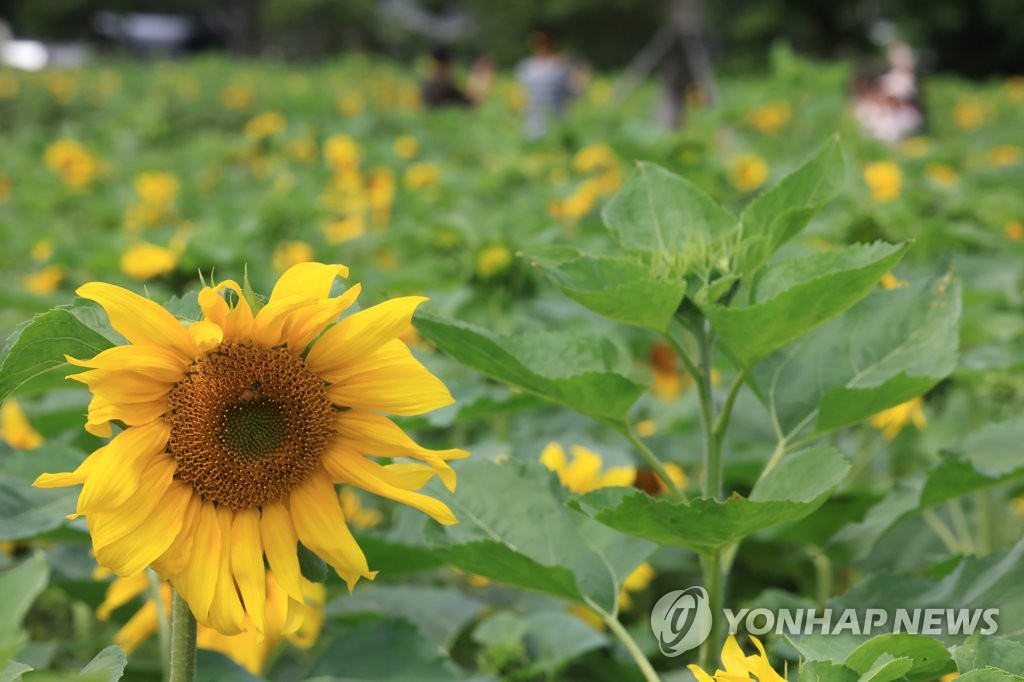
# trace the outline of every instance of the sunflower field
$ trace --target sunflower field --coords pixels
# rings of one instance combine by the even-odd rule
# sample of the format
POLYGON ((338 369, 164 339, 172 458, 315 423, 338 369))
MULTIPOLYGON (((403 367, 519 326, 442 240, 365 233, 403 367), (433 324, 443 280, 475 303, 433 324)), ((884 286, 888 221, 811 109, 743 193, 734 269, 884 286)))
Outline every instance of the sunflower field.
POLYGON ((512 75, 500 75, 486 100, 473 109, 427 111, 419 106, 416 72, 359 56, 303 68, 205 58, 165 63, 104 63, 78 71, 0 72, 0 231, 3 235, 0 388, 0 680, 275 682, 638 681, 1004 682, 1024 676, 1024 76, 980 83, 935 76, 925 84, 927 132, 891 146, 866 138, 848 109, 846 65, 809 62, 779 48, 766 78, 723 78, 715 107, 694 93, 681 131, 666 132, 650 124, 652 83, 618 103, 614 75, 598 76, 544 141, 523 141, 523 96, 512 75), (698 624, 687 631, 661 596, 693 587, 698 624), (818 626, 781 627, 782 612, 813 614, 818 626))

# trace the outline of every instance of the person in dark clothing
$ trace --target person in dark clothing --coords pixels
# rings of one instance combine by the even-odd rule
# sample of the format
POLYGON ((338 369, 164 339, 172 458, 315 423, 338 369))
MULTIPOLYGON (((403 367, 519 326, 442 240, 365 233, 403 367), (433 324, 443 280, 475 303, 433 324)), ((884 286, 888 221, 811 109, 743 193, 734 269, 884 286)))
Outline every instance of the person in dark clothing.
POLYGON ((447 106, 469 107, 474 103, 455 83, 452 76, 452 56, 448 49, 442 46, 435 49, 432 54, 432 73, 429 79, 423 83, 421 90, 421 99, 424 106, 428 108, 437 108, 447 106))

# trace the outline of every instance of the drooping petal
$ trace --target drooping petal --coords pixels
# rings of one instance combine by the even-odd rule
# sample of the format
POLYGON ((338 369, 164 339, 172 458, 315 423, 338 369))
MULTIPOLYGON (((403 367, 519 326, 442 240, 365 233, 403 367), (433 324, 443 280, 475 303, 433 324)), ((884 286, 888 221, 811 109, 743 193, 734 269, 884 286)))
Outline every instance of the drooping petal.
POLYGON ((247 613, 258 631, 264 632, 264 614, 266 594, 263 555, 263 545, 261 537, 261 520, 259 510, 252 508, 235 512, 231 533, 231 569, 247 613))
POLYGON ((217 510, 211 502, 203 502, 199 509, 190 559, 178 574, 170 576, 172 583, 189 605, 193 614, 199 622, 208 622, 210 610, 218 582, 211 573, 212 567, 219 567, 222 544, 221 530, 217 517, 217 510))
POLYGON ((124 649, 125 653, 130 653, 157 632, 159 623, 156 603, 150 600, 145 603, 119 630, 114 637, 114 643, 124 649))
POLYGON ((185 511, 181 530, 163 555, 153 562, 152 567, 164 580, 183 571, 190 560, 194 540, 196 535, 200 509, 203 504, 200 494, 192 494, 185 511))
POLYGON ((224 331, 220 326, 212 322, 206 321, 196 321, 188 327, 188 332, 193 339, 198 349, 205 351, 210 350, 220 345, 224 338, 224 331))
POLYGON ((104 547, 134 531, 146 532, 145 528, 139 529, 140 525, 153 511, 156 505, 163 503, 163 498, 172 482, 177 464, 172 457, 164 456, 149 464, 136 493, 132 495, 122 504, 108 511, 91 514, 88 520, 94 549, 104 547))
POLYGON ((99 620, 107 620, 112 612, 145 592, 149 586, 149 577, 144 571, 134 575, 116 579, 111 582, 107 589, 104 600, 97 609, 96 613, 99 620))
POLYGON ((323 376, 359 362, 361 358, 375 350, 388 341, 396 338, 409 328, 415 308, 427 299, 423 297, 411 296, 389 300, 351 315, 327 331, 316 343, 307 356, 307 364, 312 372, 323 376))
POLYGON ((78 501, 77 513, 81 514, 113 508, 123 503, 137 490, 141 476, 156 455, 164 452, 170 433, 170 427, 161 420, 141 426, 132 427, 120 433, 102 449, 102 453, 92 464, 78 501))
POLYGON ((106 446, 96 450, 82 461, 74 472, 62 473, 44 473, 39 475, 33 483, 33 486, 41 488, 49 488, 64 487, 83 484, 96 463, 100 458, 106 446))
POLYGON ((338 297, 322 300, 302 311, 302 315, 292 315, 285 331, 286 342, 290 350, 296 353, 300 353, 331 323, 343 312, 353 304, 361 291, 361 285, 357 284, 350 288, 338 297))
POLYGON ((339 501, 332 484, 325 472, 315 472, 293 490, 289 499, 289 505, 299 540, 308 548, 329 563, 346 583, 351 591, 361 576, 372 580, 377 572, 369 570, 365 556, 346 525, 339 501))
POLYGON ((91 370, 69 376, 72 380, 87 384, 92 392, 101 396, 113 403, 136 403, 154 401, 165 397, 173 386, 173 382, 161 381, 146 372, 134 371, 91 370))
MULTIPOLYGON (((232 531, 234 511, 224 505, 217 508, 217 521, 219 525, 222 541, 216 565, 216 577, 208 576, 208 579, 216 583, 214 596, 210 608, 208 621, 203 623, 226 635, 235 635, 241 633, 244 628, 245 613, 235 584, 231 561, 233 537, 232 531)), ((213 566, 207 566, 208 571, 213 566)))
POLYGON ((108 437, 113 433, 108 422, 118 420, 130 426, 140 426, 153 421, 170 411, 170 403, 166 396, 149 402, 129 403, 114 403, 102 396, 94 394, 89 404, 86 430, 100 437, 108 437))
POLYGON ((81 286, 75 291, 79 296, 96 302, 106 311, 112 326, 133 344, 158 346, 168 348, 187 363, 193 359, 197 350, 190 335, 173 315, 156 303, 120 287, 100 282, 93 282, 81 286))
POLYGON ((283 503, 277 502, 263 506, 261 525, 262 540, 268 563, 282 589, 295 599, 302 600, 301 581, 301 573, 297 555, 297 536, 287 507, 283 503))
POLYGON ((721 661, 727 673, 747 675, 749 672, 747 665, 747 658, 740 647, 733 634, 729 634, 721 652, 721 661))
POLYGON ((457 520, 447 505, 436 499, 401 487, 401 479, 390 476, 385 468, 355 452, 341 447, 337 447, 328 451, 323 458, 323 465, 336 482, 349 483, 372 493, 407 505, 424 512, 440 523, 447 525, 456 524, 457 520))
POLYGON ((455 473, 447 463, 448 460, 460 459, 468 456, 469 452, 459 449, 431 450, 419 445, 396 424, 382 415, 363 410, 350 410, 338 413, 335 425, 337 439, 345 445, 365 454, 386 457, 411 457, 428 462, 448 489, 454 491, 456 482, 455 473))
POLYGON ((192 494, 190 486, 175 480, 162 499, 134 532, 129 533, 120 539, 102 547, 95 547, 97 562, 121 576, 131 575, 141 571, 163 554, 180 532, 185 511, 192 494))
POLYGON ((368 356, 352 371, 323 377, 332 384, 327 391, 328 397, 337 405, 404 416, 419 415, 452 404, 454 400, 445 385, 415 358, 401 340, 396 339, 386 343, 379 349, 368 356))

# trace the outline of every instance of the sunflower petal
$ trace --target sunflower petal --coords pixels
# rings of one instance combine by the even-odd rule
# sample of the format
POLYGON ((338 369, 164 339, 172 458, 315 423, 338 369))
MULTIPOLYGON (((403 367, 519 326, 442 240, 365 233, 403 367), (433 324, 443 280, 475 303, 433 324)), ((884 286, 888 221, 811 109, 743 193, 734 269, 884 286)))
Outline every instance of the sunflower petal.
POLYGON ((188 327, 188 331, 198 348, 203 351, 208 351, 220 345, 224 338, 224 330, 218 325, 209 321, 199 321, 193 323, 188 327))
POLYGON ((33 486, 41 488, 49 488, 64 487, 83 484, 98 460, 106 446, 96 450, 84 459, 74 472, 62 473, 44 473, 38 476, 33 483, 33 486))
POLYGON ((333 384, 327 390, 328 396, 335 404, 353 408, 364 409, 404 416, 419 415, 452 404, 454 400, 445 385, 415 358, 401 340, 396 339, 385 343, 382 347, 365 358, 359 365, 344 373, 323 378, 333 384))
POLYGON ((153 562, 152 567, 164 580, 183 571, 188 564, 190 559, 201 507, 203 503, 200 495, 194 494, 190 499, 185 511, 181 530, 161 557, 153 562))
POLYGON ((156 603, 152 601, 147 601, 118 631, 113 638, 114 643, 124 649, 125 653, 130 653, 150 637, 157 632, 159 625, 157 607, 156 603))
POLYGON ((385 468, 353 451, 342 448, 335 448, 328 451, 322 460, 325 468, 336 481, 353 485, 372 493, 410 506, 427 514, 440 523, 450 525, 457 523, 455 516, 444 503, 431 497, 404 488, 397 484, 401 480, 392 478, 385 468))
POLYGON ((373 580, 377 572, 369 570, 365 556, 346 525, 339 501, 331 481, 324 472, 316 472, 293 490, 288 502, 299 540, 312 551, 326 560, 346 583, 351 591, 361 576, 373 580))
POLYGON ((144 345, 153 345, 169 349, 188 363, 192 360, 197 350, 191 337, 177 319, 161 306, 121 287, 99 282, 93 282, 81 286, 75 291, 79 296, 96 302, 106 311, 112 326, 133 344, 144 345))
POLYGON ((241 287, 234 280, 227 280, 214 287, 207 287, 201 290, 198 297, 198 302, 206 320, 218 325, 223 330, 224 338, 230 341, 240 341, 246 339, 250 335, 254 317, 250 307, 245 298, 241 287), (221 294, 226 288, 236 292, 237 299, 233 308, 229 307, 228 303, 221 294))
POLYGON ((161 500, 135 531, 128 534, 120 539, 102 547, 94 547, 97 562, 121 576, 130 575, 141 571, 163 554, 180 532, 185 511, 191 496, 191 487, 179 481, 174 481, 161 500))
POLYGON ((93 369, 122 371, 131 370, 143 372, 159 381, 170 382, 179 381, 183 376, 186 364, 178 355, 161 347, 137 345, 125 345, 109 348, 87 360, 78 359, 65 355, 66 360, 69 364, 93 369))
MULTIPOLYGON (((154 510, 156 505, 163 502, 163 497, 172 483, 176 467, 176 461, 170 456, 160 458, 147 466, 146 474, 141 480, 138 490, 121 505, 109 511, 90 514, 88 521, 94 549, 104 547, 136 530, 154 510)), ((138 532, 145 532, 144 528, 138 532)))
POLYGON ((152 457, 164 451, 170 434, 170 427, 162 421, 156 421, 149 424, 129 428, 119 434, 102 449, 102 453, 92 464, 78 501, 77 513, 81 514, 113 508, 123 503, 137 490, 142 474, 152 461, 152 457))
POLYGON ((235 512, 226 506, 220 506, 216 512, 222 540, 217 561, 216 588, 206 624, 225 635, 236 635, 242 632, 244 628, 245 612, 235 585, 231 562, 233 537, 232 530, 235 512))
POLYGON ((265 623, 264 616, 266 592, 263 557, 263 546, 260 527, 261 523, 259 510, 254 509, 236 511, 231 531, 231 568, 245 607, 245 611, 259 632, 264 632, 265 623))
POLYGON ((107 620, 112 612, 145 592, 149 585, 149 578, 144 571, 134 575, 115 579, 108 586, 104 600, 97 608, 96 613, 98 619, 102 621, 107 620))
POLYGON ((222 543, 221 529, 217 517, 217 511, 212 503, 204 502, 199 508, 190 559, 179 574, 172 576, 171 582, 187 602, 193 614, 199 622, 208 622, 210 610, 217 584, 217 580, 210 577, 210 567, 219 565, 222 543))
POLYGON ((354 303, 361 290, 361 284, 356 284, 339 296, 334 298, 324 299, 304 310, 302 315, 293 315, 288 325, 285 333, 288 347, 294 352, 301 353, 323 330, 327 326, 354 303))
POLYGON ((351 315, 324 333, 311 350, 307 358, 307 363, 311 371, 319 375, 325 375, 353 364, 385 343, 397 337, 409 328, 412 316, 417 306, 428 299, 416 295, 389 300, 351 315))
POLYGON ((347 278, 350 270, 344 265, 309 262, 297 264, 291 267, 282 274, 271 293, 270 301, 291 296, 301 296, 305 298, 321 299, 328 297, 334 281, 337 277, 347 278))
POLYGON ((302 599, 301 573, 297 555, 297 536, 288 510, 281 502, 263 506, 261 524, 262 541, 269 565, 282 589, 295 599, 302 599))
POLYGON ((92 392, 101 396, 112 403, 137 403, 155 401, 166 396, 173 385, 173 381, 161 381, 144 371, 90 370, 67 377, 73 380, 87 384, 92 392))

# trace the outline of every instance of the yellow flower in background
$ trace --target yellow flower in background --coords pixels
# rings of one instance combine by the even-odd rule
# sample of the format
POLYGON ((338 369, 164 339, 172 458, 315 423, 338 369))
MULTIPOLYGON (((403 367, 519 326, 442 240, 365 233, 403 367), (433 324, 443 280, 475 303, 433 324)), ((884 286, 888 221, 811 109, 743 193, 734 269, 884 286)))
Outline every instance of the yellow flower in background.
POLYGON ((323 227, 322 231, 327 242, 333 245, 342 243, 356 239, 364 235, 366 230, 364 218, 359 214, 353 214, 353 215, 337 219, 332 221, 323 227))
POLYGON ((890 271, 884 274, 880 281, 881 286, 885 289, 889 290, 907 287, 908 282, 897 277, 890 271))
POLYGON ((98 174, 99 170, 99 165, 96 159, 85 147, 75 140, 61 139, 48 146, 44 153, 44 159, 47 166, 51 171, 59 175, 64 184, 73 188, 83 188, 91 184, 98 174))
POLYGON ((15 98, 18 94, 20 90, 20 82, 14 72, 8 70, 0 71, 0 100, 9 100, 15 98))
POLYGON ((776 132, 786 125, 791 120, 791 105, 787 102, 779 102, 760 106, 748 115, 747 120, 752 126, 761 132, 771 134, 776 132))
POLYGON ((633 600, 629 593, 636 592, 640 592, 647 589, 656 575, 654 568, 648 562, 644 562, 639 565, 624 579, 622 588, 620 592, 618 601, 620 609, 625 610, 629 610, 633 608, 633 600))
POLYGON ((283 272, 296 265, 313 260, 314 256, 313 248, 307 243, 302 241, 285 241, 277 244, 273 258, 273 266, 276 271, 283 272))
POLYGON ((358 115, 365 109, 365 100, 362 94, 354 92, 344 94, 338 101, 337 108, 339 113, 344 116, 349 117, 358 115))
POLYGON ((939 678, 939 682, 951 682, 956 679, 960 677, 960 673, 955 672, 953 673, 949 673, 944 675, 939 678))
POLYGON ((992 164, 996 166, 1010 166, 1019 163, 1021 156, 1021 148, 1015 145, 1005 144, 996 147, 988 151, 988 156, 992 164))
POLYGON ((597 143, 583 148, 579 150, 573 159, 573 170, 578 173, 589 173, 598 170, 602 170, 617 165, 618 158, 613 149, 605 143, 597 143))
POLYGON ((506 271, 512 261, 512 254, 506 246, 500 244, 496 244, 485 247, 477 254, 476 265, 476 273, 480 278, 485 280, 490 279, 506 271))
POLYGON ((1012 242, 1019 242, 1024 240, 1024 222, 1018 221, 1010 221, 1003 227, 1003 232, 1006 239, 1012 242))
POLYGON ((919 158, 928 154, 931 147, 931 141, 925 136, 918 135, 907 139, 900 144, 902 151, 908 156, 912 158, 919 158))
POLYGON ((56 246, 56 240, 52 238, 43 238, 35 242, 32 246, 30 251, 30 255, 33 260, 37 262, 42 262, 48 260, 52 255, 56 246))
POLYGON ((688 666, 698 682, 738 682, 755 679, 759 682, 786 682, 785 678, 772 668, 768 659, 764 646, 758 638, 750 635, 750 639, 754 644, 758 653, 750 656, 745 655, 736 640, 735 635, 729 634, 721 652, 721 662, 724 668, 718 670, 712 675, 693 663, 688 666))
POLYGON ((30 450, 36 448, 44 442, 43 438, 32 426, 16 400, 9 398, 0 408, 0 438, 13 448, 20 450, 30 450))
POLYGON ((303 135, 288 142, 285 146, 285 153, 294 160, 302 162, 309 162, 315 159, 318 151, 316 142, 312 136, 308 135, 303 135))
POLYGON ((54 264, 45 267, 34 273, 27 275, 22 278, 22 285, 25 291, 37 295, 46 295, 54 292, 58 287, 64 278, 64 267, 54 264))
POLYGON ((256 101, 252 90, 247 87, 240 85, 229 85, 220 92, 221 103, 225 108, 233 110, 246 110, 252 107, 256 101))
POLYGON ((329 137, 325 142, 323 148, 324 159, 336 172, 346 169, 353 168, 359 165, 361 153, 358 143, 352 138, 346 135, 340 134, 329 137))
POLYGON ((912 423, 920 430, 926 427, 927 423, 923 408, 924 400, 919 396, 910 400, 880 412, 871 417, 870 422, 872 426, 881 430, 884 437, 888 440, 896 438, 908 424, 912 423))
POLYGON ((141 203, 147 206, 162 210, 167 208, 174 203, 180 189, 180 183, 174 174, 166 172, 144 172, 135 176, 133 185, 141 203))
POLYGON ((138 281, 146 281, 173 271, 176 267, 181 253, 174 249, 145 242, 138 242, 128 247, 122 254, 120 261, 120 270, 127 276, 138 281))
POLYGON ((968 131, 974 130, 982 126, 985 120, 985 110, 979 102, 971 100, 966 100, 957 103, 954 108, 953 113, 953 118, 955 125, 963 130, 968 131))
MULTIPOLYGON (((266 584, 265 626, 262 634, 250 625, 243 633, 229 636, 202 625, 197 626, 197 648, 220 652, 254 675, 260 674, 270 653, 284 640, 301 649, 307 649, 315 642, 322 626, 326 592, 323 585, 299 578, 303 601, 295 600, 283 589, 271 570, 265 573, 266 584)), ((146 572, 142 571, 131 576, 116 578, 108 586, 104 600, 97 609, 98 620, 106 621, 115 610, 142 596, 144 603, 114 636, 114 643, 130 653, 159 630, 159 608, 169 617, 171 610, 172 592, 170 584, 163 582, 160 586, 160 605, 156 603, 150 590, 150 579, 146 572)))
POLYGON ((870 190, 873 201, 877 203, 886 203, 894 200, 900 196, 902 188, 902 173, 898 165, 889 161, 879 161, 868 164, 863 173, 864 179, 870 190))
POLYGON ((396 182, 394 173, 389 168, 376 168, 371 171, 367 179, 366 186, 367 199, 371 210, 374 224, 378 227, 383 227, 387 225, 396 190, 396 182))
POLYGON ((657 397, 664 401, 674 400, 681 392, 684 387, 693 383, 689 374, 684 374, 679 371, 675 352, 667 343, 660 341, 653 344, 649 353, 649 366, 654 376, 652 390, 657 397))
POLYGON ((416 138, 410 135, 401 135, 394 141, 393 150, 396 156, 401 159, 406 160, 412 159, 418 154, 419 148, 419 144, 416 138))
POLYGON ((250 621, 257 632, 269 633, 267 565, 285 593, 300 604, 304 601, 297 552, 298 542, 325 560, 349 586, 376 577, 345 521, 335 486, 339 482, 411 506, 448 525, 457 521, 446 504, 417 492, 435 474, 452 491, 456 474, 447 461, 469 455, 461 449, 431 450, 421 447, 384 414, 407 416, 422 414, 453 403, 449 390, 418 361, 397 336, 407 328, 422 296, 392 299, 333 322, 358 299, 359 284, 331 297, 336 278, 348 275, 346 266, 303 262, 282 274, 266 303, 253 310, 238 283, 229 280, 200 291, 198 301, 204 319, 186 326, 160 305, 117 286, 93 282, 77 289, 78 296, 97 302, 129 344, 111 348, 90 359, 67 359, 91 370, 72 376, 93 392, 85 428, 96 436, 111 437, 111 420, 126 426, 71 473, 43 474, 34 483, 40 487, 82 486, 75 514, 86 518, 98 564, 124 578, 151 566, 187 601, 198 622, 228 636, 243 632, 250 621), (382 465, 369 457, 410 458, 417 461, 382 465))
POLYGON ((285 130, 287 124, 283 115, 275 111, 270 111, 258 115, 250 119, 246 124, 244 130, 244 134, 250 141, 257 142, 265 138, 277 135, 285 130))
POLYGON ((43 85, 55 100, 62 104, 67 104, 71 102, 76 94, 78 85, 76 80, 66 73, 59 71, 49 71, 44 74, 43 85))
POLYGON ((350 487, 345 486, 339 491, 339 499, 345 520, 354 527, 360 529, 370 529, 378 527, 384 518, 381 511, 363 505, 357 492, 350 487))
POLYGON ((2 205, 8 201, 11 195, 11 184, 6 175, 0 174, 0 205, 2 205))
POLYGON ((1014 514, 1020 516, 1024 516, 1024 495, 1018 495, 1010 500, 1010 505, 1012 510, 1014 514))
POLYGON ((944 186, 950 186, 958 182, 959 176, 953 168, 945 164, 937 163, 932 163, 925 167, 925 173, 929 180, 937 184, 944 186))
POLYGON ((576 493, 585 493, 599 488, 631 486, 636 478, 636 468, 631 466, 611 467, 602 472, 603 460, 599 454, 585 447, 578 445, 571 445, 569 449, 572 456, 572 462, 567 461, 566 452, 560 444, 554 442, 547 444, 540 457, 540 461, 550 470, 557 474, 562 485, 576 493))
POLYGON ((441 176, 441 170, 438 164, 423 162, 413 164, 406 169, 404 176, 404 184, 407 189, 415 190, 435 186, 440 182, 441 176))
POLYGON ((752 191, 763 185, 768 176, 768 166, 763 158, 755 154, 742 154, 732 160, 730 174, 730 183, 737 189, 744 192, 752 191))

